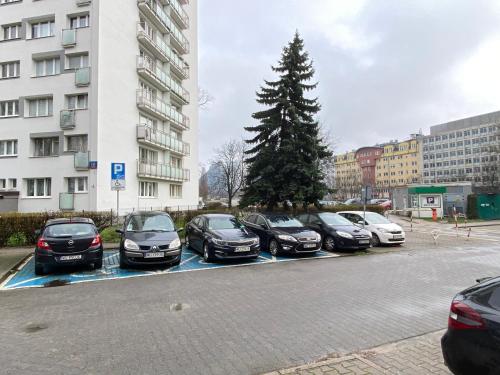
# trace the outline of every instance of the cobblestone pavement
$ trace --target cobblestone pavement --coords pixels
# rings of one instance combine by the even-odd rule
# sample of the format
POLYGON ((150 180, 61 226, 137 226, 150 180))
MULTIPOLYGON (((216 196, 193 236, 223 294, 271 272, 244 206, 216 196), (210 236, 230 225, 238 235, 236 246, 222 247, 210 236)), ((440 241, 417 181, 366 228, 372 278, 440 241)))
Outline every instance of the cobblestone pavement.
POLYGON ((444 364, 441 352, 440 339, 444 333, 444 330, 439 331, 403 340, 344 356, 322 360, 302 366, 275 371, 264 375, 282 375, 286 374, 309 375, 380 375, 384 374, 391 375, 426 375, 430 374, 443 375, 450 375, 451 373, 444 364))
MULTIPOLYGON (((377 363, 375 358, 358 354, 366 349, 445 328, 451 299, 455 293, 472 284, 476 278, 500 274, 500 243, 449 238, 434 245, 430 235, 408 234, 408 244, 402 248, 387 248, 386 254, 288 262, 89 283, 61 287, 4 291, 0 292, 0 373, 20 375, 29 374, 190 374, 257 374, 312 362, 331 354, 359 353, 352 359, 377 363)), ((384 362, 377 365, 383 369, 384 362)))

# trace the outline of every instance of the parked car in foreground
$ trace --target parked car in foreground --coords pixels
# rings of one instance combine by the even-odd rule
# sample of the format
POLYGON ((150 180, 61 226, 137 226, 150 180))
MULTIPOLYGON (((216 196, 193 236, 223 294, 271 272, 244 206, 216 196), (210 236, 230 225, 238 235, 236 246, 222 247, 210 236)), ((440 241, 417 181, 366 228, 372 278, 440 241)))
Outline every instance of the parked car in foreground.
POLYGON ((210 262, 218 259, 255 259, 259 256, 260 250, 260 241, 258 236, 248 231, 245 227, 237 218, 232 215, 224 214, 208 214, 197 216, 186 225, 186 240, 187 246, 201 253, 206 262, 210 262))
POLYGON ((321 235, 323 248, 328 251, 333 251, 337 249, 366 249, 370 247, 371 241, 371 234, 369 231, 362 229, 355 225, 345 218, 335 213, 323 212, 317 213, 308 213, 299 215, 297 219, 303 223, 307 227, 315 231, 321 235))
POLYGON ((153 211, 143 212, 138 211, 128 215, 126 218, 122 229, 116 231, 121 235, 120 246, 120 268, 126 268, 136 265, 176 265, 180 264, 182 252, 181 243, 178 233, 181 229, 176 230, 174 223, 169 214, 162 212, 157 212, 153 211))
POLYGON ((93 221, 87 218, 62 218, 48 220, 42 229, 37 232, 38 238, 34 253, 35 263, 35 274, 42 275, 52 268, 71 265, 91 265, 96 269, 102 268, 103 250, 101 238, 97 229, 93 221))
POLYGON ((478 280, 478 284, 459 293, 453 299, 450 310, 447 331, 442 338, 441 343, 445 363, 452 372, 457 375, 481 374, 488 375, 500 375, 500 277, 478 280))
POLYGON ((373 246, 378 246, 382 244, 403 244, 405 241, 405 233, 401 226, 388 220, 383 216, 377 213, 368 211, 364 214, 363 211, 344 211, 337 213, 344 217, 353 223, 356 224, 372 233, 372 240, 373 246))
POLYGON ((291 254, 312 253, 316 252, 321 249, 321 236, 314 231, 305 227, 300 221, 285 214, 272 213, 268 214, 255 213, 249 215, 243 222, 248 229, 258 235, 260 239, 261 246, 266 249, 274 256, 283 253, 291 254))

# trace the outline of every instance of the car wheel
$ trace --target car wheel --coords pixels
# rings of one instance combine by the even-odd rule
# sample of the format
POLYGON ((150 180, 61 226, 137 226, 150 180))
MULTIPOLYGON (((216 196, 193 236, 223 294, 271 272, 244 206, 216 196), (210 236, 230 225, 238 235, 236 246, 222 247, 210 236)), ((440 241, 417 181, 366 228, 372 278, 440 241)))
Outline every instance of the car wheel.
POLYGON ((211 254, 210 253, 209 247, 207 242, 206 241, 203 245, 203 257, 205 262, 209 263, 213 261, 213 258, 211 254))
POLYGON ((102 257, 94 263, 93 266, 94 269, 101 269, 103 265, 103 259, 102 257))
POLYGON ((269 244, 269 253, 270 251, 271 255, 276 256, 279 254, 279 247, 278 242, 274 239, 272 239, 269 244))
POLYGON ((335 242, 333 237, 329 236, 328 236, 324 238, 323 245, 325 249, 325 250, 330 251, 334 251, 335 249, 335 242))
POLYGON ((36 275, 41 276, 45 275, 45 270, 43 264, 41 264, 35 263, 35 273, 36 275))
POLYGON ((125 269, 127 268, 127 264, 123 256, 120 253, 120 257, 119 264, 120 269, 125 269))
POLYGON ((375 247, 380 246, 381 243, 379 238, 377 234, 373 233, 372 234, 372 246, 375 247))

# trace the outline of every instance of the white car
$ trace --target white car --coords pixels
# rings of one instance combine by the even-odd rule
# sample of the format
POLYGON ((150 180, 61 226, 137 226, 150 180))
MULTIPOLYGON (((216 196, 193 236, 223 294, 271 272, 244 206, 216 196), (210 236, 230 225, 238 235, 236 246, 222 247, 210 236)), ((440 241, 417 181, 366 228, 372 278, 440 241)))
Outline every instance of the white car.
POLYGON ((405 233, 402 227, 395 223, 393 223, 380 214, 373 212, 365 212, 365 220, 363 220, 363 211, 344 211, 337 213, 346 218, 352 222, 362 227, 364 223, 364 229, 369 230, 372 234, 372 242, 373 246, 378 246, 381 244, 403 244, 405 241, 405 233))

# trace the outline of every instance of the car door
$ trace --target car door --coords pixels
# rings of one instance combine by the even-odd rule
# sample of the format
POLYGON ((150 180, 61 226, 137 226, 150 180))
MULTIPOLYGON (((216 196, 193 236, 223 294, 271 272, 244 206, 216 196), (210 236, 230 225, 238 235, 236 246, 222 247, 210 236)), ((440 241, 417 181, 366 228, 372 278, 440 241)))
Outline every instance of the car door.
POLYGON ((201 250, 201 245, 200 243, 202 235, 201 224, 202 226, 202 217, 198 216, 199 217, 194 218, 190 224, 189 223, 188 238, 191 247, 196 250, 201 250))
POLYGON ((268 244, 272 236, 272 233, 269 224, 265 218, 261 215, 257 215, 256 222, 255 221, 256 234, 259 236, 261 244, 268 244))

